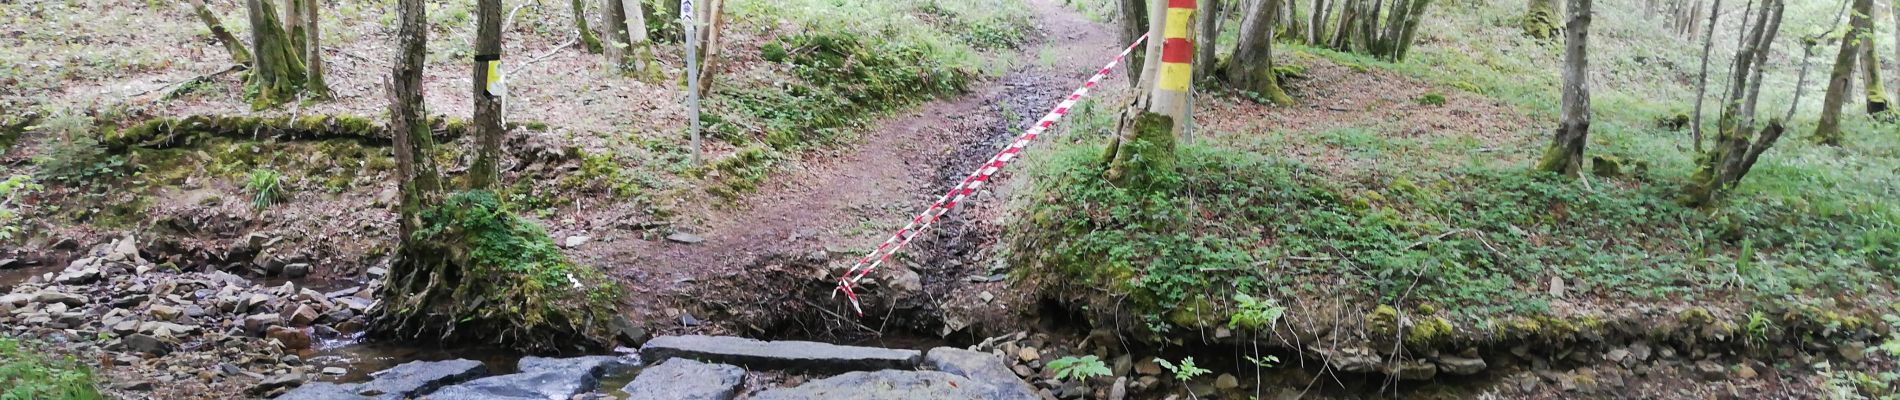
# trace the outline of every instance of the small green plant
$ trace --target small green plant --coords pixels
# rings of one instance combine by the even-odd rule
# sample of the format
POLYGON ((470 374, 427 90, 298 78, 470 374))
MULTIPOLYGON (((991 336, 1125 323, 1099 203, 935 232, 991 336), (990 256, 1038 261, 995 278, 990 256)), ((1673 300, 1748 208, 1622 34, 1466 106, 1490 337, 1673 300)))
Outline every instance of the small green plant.
POLYGON ((34 159, 40 179, 70 186, 75 186, 93 183, 101 179, 117 175, 127 166, 127 160, 122 156, 108 154, 92 130, 93 119, 82 115, 64 115, 51 118, 42 125, 26 128, 30 130, 45 131, 56 140, 49 140, 39 156, 34 159))
POLYGON ((1278 306, 1276 302, 1270 298, 1262 300, 1244 293, 1237 293, 1233 296, 1238 310, 1230 317, 1229 324, 1230 328, 1258 329, 1268 327, 1279 319, 1285 312, 1285 307, 1278 306))
POLYGON ((1093 355, 1089 355, 1079 358, 1071 356, 1060 358, 1049 363, 1046 367, 1057 371, 1055 378, 1059 380, 1071 381, 1076 380, 1083 380, 1093 377, 1109 376, 1114 373, 1103 362, 1093 355))
POLYGON ((14 175, 0 182, 0 243, 9 240, 19 231, 20 227, 16 225, 20 219, 21 206, 14 205, 16 200, 43 188, 25 175, 14 175))
POLYGON ((1246 356, 1244 358, 1259 367, 1264 368, 1271 368, 1277 366, 1281 360, 1276 356, 1272 355, 1267 355, 1262 357, 1246 356))
POLYGON ((23 342, 8 338, 0 338, 0 399, 88 400, 105 398, 98 390, 90 370, 69 357, 62 359, 50 359, 29 348, 23 342))
POLYGON ((263 210, 274 204, 287 200, 287 196, 282 187, 283 176, 278 172, 268 168, 258 168, 250 172, 245 182, 245 190, 252 193, 252 205, 255 210, 263 210))
POLYGON ((1181 382, 1186 382, 1198 376, 1209 373, 1212 371, 1197 367, 1192 356, 1182 360, 1178 365, 1161 358, 1154 359, 1155 362, 1164 368, 1172 372, 1175 379, 1181 382))
POLYGON ((1420 105, 1437 107, 1445 105, 1447 101, 1446 97, 1440 93, 1432 92, 1428 92, 1415 99, 1416 103, 1420 105))
POLYGON ((1756 310, 1749 313, 1749 320, 1745 328, 1748 335, 1753 338, 1765 341, 1767 337, 1768 330, 1772 327, 1772 323, 1768 319, 1762 311, 1756 310))

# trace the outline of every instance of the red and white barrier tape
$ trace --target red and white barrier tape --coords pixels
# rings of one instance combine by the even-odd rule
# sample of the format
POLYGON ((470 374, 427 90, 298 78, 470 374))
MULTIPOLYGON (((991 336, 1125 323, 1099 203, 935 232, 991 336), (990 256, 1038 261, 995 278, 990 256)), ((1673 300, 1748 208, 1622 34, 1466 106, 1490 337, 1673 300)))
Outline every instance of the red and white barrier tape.
POLYGON ((833 298, 840 292, 844 293, 859 316, 863 315, 859 300, 853 288, 857 283, 891 257, 965 198, 977 190, 1005 165, 1012 160, 1032 141, 1068 113, 1073 106, 1103 79, 1149 35, 1144 34, 1125 49, 1014 141, 1007 147, 992 157, 933 204, 849 269, 839 280, 838 288, 833 292, 833 298))

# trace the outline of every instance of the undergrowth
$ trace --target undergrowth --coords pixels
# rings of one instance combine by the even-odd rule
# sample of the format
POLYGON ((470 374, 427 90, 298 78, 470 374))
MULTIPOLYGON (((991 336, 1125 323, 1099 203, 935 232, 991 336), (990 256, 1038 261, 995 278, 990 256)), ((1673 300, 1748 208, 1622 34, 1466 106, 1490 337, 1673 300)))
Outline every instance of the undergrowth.
POLYGON ((30 344, 18 339, 0 337, 0 399, 13 400, 85 400, 105 398, 99 391, 89 368, 70 358, 50 358, 35 350, 30 344))
POLYGON ((1162 172, 1152 186, 1119 187, 1102 178, 1099 144, 1081 144, 1059 149, 1047 160, 1031 163, 1029 189, 1014 206, 1018 218, 1005 234, 1010 260, 1049 282, 1106 289, 1105 296, 1127 295, 1127 304, 1159 334, 1176 327, 1199 328, 1230 320, 1235 294, 1259 294, 1284 304, 1343 295, 1370 312, 1372 303, 1430 308, 1464 326, 1489 327, 1513 317, 1537 317, 1553 313, 1546 287, 1553 278, 1568 281, 1568 296, 1665 302, 1729 301, 1776 303, 1798 298, 1827 302, 1836 294, 1885 295, 1900 267, 1900 230, 1884 216, 1849 213, 1819 215, 1785 204, 1741 203, 1712 215, 1674 204, 1665 186, 1587 188, 1559 177, 1527 174, 1516 168, 1463 167, 1443 175, 1403 174, 1360 182, 1339 182, 1296 161, 1272 159, 1248 152, 1208 147, 1182 147, 1177 170, 1162 172), (1734 250, 1751 245, 1753 260, 1736 260, 1734 250))

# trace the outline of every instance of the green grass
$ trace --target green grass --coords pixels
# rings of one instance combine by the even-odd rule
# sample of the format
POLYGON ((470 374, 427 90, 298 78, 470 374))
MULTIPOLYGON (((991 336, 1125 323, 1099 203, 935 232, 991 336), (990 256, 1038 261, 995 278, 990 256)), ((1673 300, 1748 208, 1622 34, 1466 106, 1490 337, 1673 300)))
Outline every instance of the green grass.
POLYGON ((71 400, 104 399, 98 390, 90 369, 70 358, 52 358, 42 353, 29 342, 0 336, 0 399, 13 400, 71 400))

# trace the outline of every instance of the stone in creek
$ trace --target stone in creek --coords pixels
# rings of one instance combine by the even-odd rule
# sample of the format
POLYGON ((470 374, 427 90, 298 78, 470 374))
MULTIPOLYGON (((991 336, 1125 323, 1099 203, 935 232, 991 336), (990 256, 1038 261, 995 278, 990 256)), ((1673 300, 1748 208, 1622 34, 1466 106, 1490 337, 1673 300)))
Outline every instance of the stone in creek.
POLYGON ((253 335, 259 335, 263 333, 270 327, 278 325, 281 319, 277 314, 257 314, 245 317, 242 323, 246 332, 253 335))
POLYGON ((513 400, 569 399, 576 394, 593 390, 598 384, 598 378, 585 370, 565 369, 545 370, 482 378, 452 386, 446 387, 427 396, 431 400, 513 400))
POLYGON ((1031 386, 1017 377, 1017 373, 1010 368, 1000 357, 987 353, 949 347, 937 347, 929 350, 925 356, 923 364, 939 371, 951 373, 989 384, 997 389, 992 398, 997 399, 1015 399, 1034 400, 1039 398, 1031 386))
POLYGON ((276 398, 276 400, 359 400, 368 399, 368 397, 356 394, 357 384, 340 384, 325 382, 309 382, 276 398))
POLYGON ((58 292, 52 291, 42 291, 34 296, 34 301, 40 303, 61 303, 72 307, 82 306, 90 302, 86 297, 58 292))
POLYGON ((152 354, 158 356, 163 356, 170 353, 174 348, 172 344, 159 339, 153 336, 142 334, 131 334, 120 339, 120 343, 129 351, 152 354))
POLYGON ((633 381, 620 389, 629 394, 628 400, 659 400, 666 399, 689 400, 731 400, 736 396, 744 379, 745 371, 735 366, 723 364, 710 364, 688 359, 670 359, 642 371, 633 381))
POLYGON ((357 394, 382 399, 401 399, 421 396, 434 392, 439 388, 467 381, 488 374, 487 368, 480 362, 463 359, 441 361, 416 361, 402 364, 386 370, 375 373, 375 379, 358 387, 357 394))
POLYGON ((634 365, 631 359, 618 356, 590 356, 567 358, 549 358, 529 356, 518 360, 517 369, 522 372, 535 372, 553 370, 564 370, 583 371, 596 377, 629 368, 634 365))
POLYGON ((308 326, 315 322, 321 316, 315 309, 307 305, 300 305, 290 314, 289 319, 290 323, 294 326, 303 327, 308 326))
POLYGON ((1469 358, 1449 356, 1441 356, 1437 361, 1441 372, 1453 375, 1471 375, 1481 371, 1487 367, 1486 362, 1481 358, 1469 358))
POLYGON ((834 345, 825 343, 798 341, 782 341, 770 342, 744 338, 743 337, 696 336, 662 336, 648 341, 641 349, 642 358, 653 363, 671 358, 687 358, 705 361, 738 365, 753 369, 780 369, 829 372, 892 369, 914 369, 922 358, 920 351, 834 345))
POLYGON ((872 372, 852 372, 813 381, 795 387, 765 390, 750 396, 751 400, 802 400, 807 399, 852 400, 958 399, 979 400, 991 399, 996 392, 994 387, 968 378, 938 371, 914 371, 883 370, 872 372))
POLYGON ((166 321, 170 321, 175 319, 183 312, 177 308, 164 305, 153 305, 148 310, 148 314, 159 320, 166 321))
POLYGON ((283 345, 285 349, 293 350, 306 349, 311 347, 312 343, 311 333, 305 329, 280 326, 274 326, 269 328, 266 337, 270 339, 274 339, 283 345))
POLYGON ((263 380, 249 389, 248 392, 254 395, 264 395, 281 388, 293 388, 301 385, 306 378, 300 373, 289 373, 268 378, 263 380))

